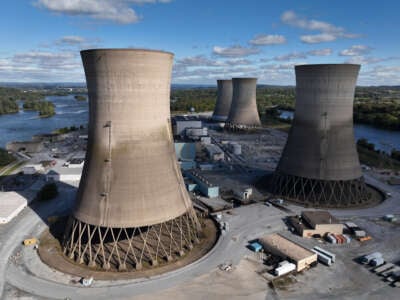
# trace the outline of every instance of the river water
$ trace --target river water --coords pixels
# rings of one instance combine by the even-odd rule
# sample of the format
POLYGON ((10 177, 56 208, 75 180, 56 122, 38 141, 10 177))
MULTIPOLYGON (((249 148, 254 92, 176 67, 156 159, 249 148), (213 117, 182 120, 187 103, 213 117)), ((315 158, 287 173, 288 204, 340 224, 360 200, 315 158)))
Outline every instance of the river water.
MULTIPOLYGON (((41 133, 49 133, 54 130, 60 128, 73 126, 86 125, 88 121, 88 101, 78 101, 74 99, 74 95, 69 95, 67 96, 50 96, 45 99, 54 103, 56 113, 53 117, 47 118, 39 118, 37 111, 23 111, 21 108, 19 113, 13 114, 0 115, 0 147, 4 148, 7 142, 14 141, 31 140, 32 136, 41 133)), ((22 107, 23 102, 19 102, 20 107, 22 107)))
MULTIPOLYGON (((55 105, 56 115, 49 118, 39 118, 37 112, 33 111, 24 111, 21 109, 19 113, 15 114, 0 115, 0 147, 5 147, 6 143, 10 141, 14 141, 31 140, 32 136, 41 133, 48 133, 58 128, 83 125, 86 125, 88 121, 88 101, 76 101, 73 94, 66 96, 52 96, 46 97, 46 100, 52 101, 55 105)), ((394 148, 400 150, 400 131, 392 131, 375 128, 371 126, 359 124, 354 125, 356 139, 365 138, 376 145, 376 148, 384 151, 389 152, 394 148)), ((289 111, 282 111, 281 117, 286 118, 293 118, 293 112, 289 111)))
MULTIPOLYGON (((390 153, 392 149, 400 150, 400 131, 394 131, 376 128, 369 125, 359 124, 354 124, 354 131, 356 140, 363 138, 367 139, 371 143, 375 144, 375 149, 386 151, 384 152, 390 153)), ((290 111, 281 111, 281 118, 293 118, 294 112, 290 111)))

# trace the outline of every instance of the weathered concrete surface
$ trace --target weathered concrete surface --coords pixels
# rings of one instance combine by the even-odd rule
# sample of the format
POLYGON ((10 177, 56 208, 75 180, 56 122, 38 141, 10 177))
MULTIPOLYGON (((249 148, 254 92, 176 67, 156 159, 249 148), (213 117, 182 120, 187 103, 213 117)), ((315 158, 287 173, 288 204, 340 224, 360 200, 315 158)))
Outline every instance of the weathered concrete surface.
POLYGON ((333 64, 331 65, 310 65, 296 66, 296 103, 293 124, 281 159, 278 166, 277 170, 283 173, 307 178, 323 180, 349 180, 358 178, 362 176, 359 160, 354 140, 353 125, 353 103, 355 87, 360 66, 348 64, 333 64))
POLYGON ((227 121, 229 123, 233 125, 257 126, 261 125, 256 103, 256 88, 257 78, 232 78, 233 87, 233 91, 231 107, 227 121))
POLYGON ((232 80, 217 80, 217 84, 218 88, 217 93, 217 99, 215 108, 213 114, 212 119, 216 121, 221 121, 223 122, 227 120, 231 106, 233 89, 232 84, 232 80))
POLYGON ((78 193, 77 205, 74 214, 77 219, 88 224, 110 227, 138 227, 161 223, 182 215, 190 209, 191 205, 175 155, 171 130, 169 100, 173 54, 159 51, 131 49, 97 49, 81 51, 88 89, 90 113, 89 122, 89 135, 85 165, 78 193))

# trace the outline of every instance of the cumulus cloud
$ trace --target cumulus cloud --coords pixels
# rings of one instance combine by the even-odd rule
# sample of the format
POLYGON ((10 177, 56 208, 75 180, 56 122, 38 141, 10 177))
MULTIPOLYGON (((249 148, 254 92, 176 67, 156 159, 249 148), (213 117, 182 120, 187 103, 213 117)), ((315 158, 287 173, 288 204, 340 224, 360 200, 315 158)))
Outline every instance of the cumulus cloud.
POLYGON ((225 57, 244 57, 252 55, 257 54, 261 51, 260 50, 256 48, 251 48, 243 47, 239 45, 233 45, 235 46, 228 47, 224 47, 214 46, 213 49, 213 54, 218 56, 225 57))
POLYGON ((291 53, 279 56, 274 57, 274 60, 279 61, 286 61, 294 59, 303 59, 307 58, 307 57, 306 53, 302 52, 293 52, 291 53))
POLYGON ((373 49, 365 45, 354 45, 349 48, 341 51, 340 51, 339 55, 344 56, 358 56, 362 55, 367 54, 373 49))
POLYGON ((78 54, 75 52, 60 52, 38 51, 15 53, 12 57, 0 59, 0 75, 4 80, 11 81, 45 81, 49 82, 62 81, 83 81, 83 72, 81 63, 78 54))
POLYGON ((311 44, 315 43, 328 42, 336 40, 338 38, 355 38, 360 36, 356 34, 349 33, 342 27, 336 26, 327 22, 312 19, 310 20, 304 17, 298 15, 293 11, 285 11, 281 16, 281 21, 285 24, 295 27, 307 30, 314 31, 318 31, 321 33, 309 35, 303 35, 299 38, 302 42, 311 44))
POLYGON ((295 59, 305 59, 309 56, 327 56, 331 55, 333 51, 332 50, 331 48, 323 48, 325 49, 320 49, 312 50, 305 52, 294 52, 279 56, 274 57, 274 60, 279 61, 287 61, 295 59))
POLYGON ((72 16, 86 16, 95 19, 110 21, 125 24, 134 23, 138 22, 140 18, 131 6, 134 5, 156 3, 169 3, 169 0, 37 0, 34 4, 38 7, 49 10, 50 11, 56 13, 64 14, 72 16))
POLYGON ((311 50, 307 52, 309 55, 316 56, 328 56, 332 54, 333 52, 331 48, 323 48, 325 49, 321 49, 311 50))
POLYGON ((274 45, 286 43, 286 38, 282 35, 266 35, 262 34, 256 36, 251 40, 248 42, 252 45, 257 46, 270 45, 274 45))

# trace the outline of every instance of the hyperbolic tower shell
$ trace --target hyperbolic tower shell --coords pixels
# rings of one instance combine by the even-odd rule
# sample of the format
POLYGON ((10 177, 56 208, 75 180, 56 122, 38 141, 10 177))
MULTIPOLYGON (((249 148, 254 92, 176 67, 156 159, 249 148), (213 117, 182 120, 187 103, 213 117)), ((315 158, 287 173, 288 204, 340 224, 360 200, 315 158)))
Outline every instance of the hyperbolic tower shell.
POLYGON ((217 80, 217 87, 218 85, 217 94, 217 99, 215 107, 212 118, 213 120, 218 121, 224 122, 227 120, 231 106, 232 98, 232 80, 217 80))
POLYGON ((229 127, 257 127, 261 125, 256 102, 256 90, 257 78, 232 78, 233 88, 232 102, 229 114, 227 121, 229 127))
POLYGON ((124 270, 132 266, 139 270, 146 259, 155 266, 161 256, 171 261, 176 253, 183 254, 185 247, 191 249, 193 241, 197 240, 198 222, 176 160, 170 122, 170 88, 173 53, 136 49, 95 49, 80 51, 85 72, 89 99, 89 132, 86 159, 77 197, 77 203, 64 240, 64 252, 71 258, 91 266, 99 265, 107 269, 113 267, 124 270), (111 243, 115 250, 107 250, 107 243, 111 243))
POLYGON ((274 175, 273 188, 276 193, 301 202, 318 206, 347 206, 361 203, 367 201, 368 197, 363 179, 355 143, 353 129, 353 102, 356 83, 360 66, 349 64, 327 64, 323 65, 308 65, 296 66, 296 101, 294 119, 283 153, 274 175))

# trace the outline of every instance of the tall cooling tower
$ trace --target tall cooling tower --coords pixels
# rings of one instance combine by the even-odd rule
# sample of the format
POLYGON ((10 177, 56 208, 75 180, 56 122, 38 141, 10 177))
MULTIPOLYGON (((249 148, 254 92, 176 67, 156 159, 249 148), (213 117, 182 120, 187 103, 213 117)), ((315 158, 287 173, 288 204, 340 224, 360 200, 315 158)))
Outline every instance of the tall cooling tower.
POLYGON ((281 158, 273 178, 273 189, 275 193, 300 202, 317 206, 339 207, 355 205, 367 201, 368 197, 359 162, 353 131, 353 102, 355 87, 360 66, 348 64, 327 64, 325 65, 308 65, 296 66, 296 100, 294 120, 281 158))
POLYGON ((142 263, 157 265, 160 260, 170 261, 192 248, 193 243, 198 240, 199 223, 194 211, 176 160, 170 124, 170 85, 173 54, 159 51, 132 49, 94 49, 81 52, 86 77, 89 99, 89 134, 86 159, 77 197, 77 204, 67 227, 63 245, 64 253, 70 258, 85 265, 123 270, 143 267, 142 263))
POLYGON ((261 125, 256 102, 256 88, 257 78, 232 78, 233 90, 232 101, 230 110, 227 122, 228 127, 234 128, 257 127, 261 125))
POLYGON ((227 120, 231 106, 232 98, 232 80, 217 80, 218 89, 217 92, 217 99, 215 108, 213 114, 212 119, 216 121, 219 121, 224 122, 227 120))

